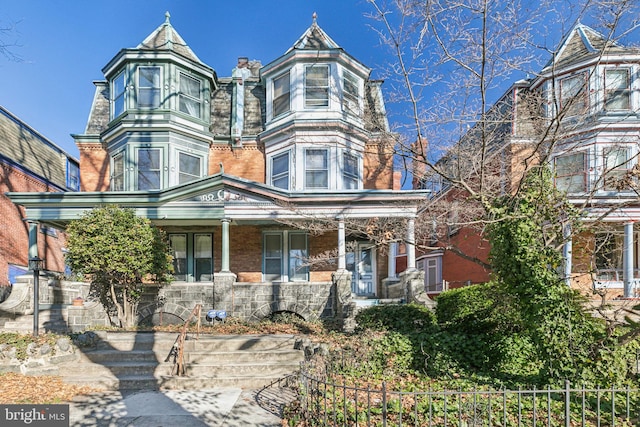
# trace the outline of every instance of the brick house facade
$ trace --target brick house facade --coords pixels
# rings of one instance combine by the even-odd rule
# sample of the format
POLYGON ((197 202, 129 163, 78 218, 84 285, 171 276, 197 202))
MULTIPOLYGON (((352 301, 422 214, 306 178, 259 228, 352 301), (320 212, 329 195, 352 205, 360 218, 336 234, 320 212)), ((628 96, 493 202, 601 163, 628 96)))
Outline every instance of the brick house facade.
MULTIPOLYGON (((564 37, 551 60, 533 78, 516 82, 496 103, 489 113, 499 112, 500 118, 487 121, 499 123, 504 129, 496 133, 490 143, 489 156, 499 159, 499 177, 506 191, 512 191, 520 181, 524 171, 541 159, 554 171, 556 187, 567 194, 568 200, 584 210, 585 231, 571 235, 564 245, 564 277, 567 283, 590 294, 605 294, 609 297, 638 297, 640 262, 639 239, 635 224, 639 219, 637 175, 639 148, 638 142, 640 99, 640 50, 616 43, 579 22, 564 37), (533 98, 535 110, 523 108, 533 98)), ((489 281, 490 271, 449 251, 442 250, 418 255, 418 268, 425 271, 425 281, 432 277, 434 282, 425 284, 438 292, 448 288, 489 281), (428 267, 436 271, 429 276, 428 267)), ((452 238, 453 244, 484 261, 488 260, 489 244, 477 231, 462 227, 452 238)), ((437 183, 438 190, 432 193, 433 200, 458 197, 437 178, 419 175, 413 185, 417 188, 431 188, 437 183)), ((461 140, 461 144, 473 142, 473 129, 461 140)))
MULTIPOLYGON (((348 229, 350 221, 366 222, 382 216, 401 219, 412 225, 425 191, 400 189, 399 173, 393 170, 394 147, 390 139, 380 81, 370 79, 370 69, 346 52, 319 27, 314 16, 312 24, 283 55, 266 64, 240 57, 230 77, 219 77, 215 70, 201 61, 173 27, 167 14, 165 21, 135 48, 121 49, 102 70, 106 79, 94 83, 95 93, 85 133, 73 135, 80 152, 81 194, 35 196, 24 193, 11 193, 11 199, 25 207, 29 219, 61 228, 95 205, 108 204, 131 207, 167 232, 173 249, 176 284, 265 285, 335 283, 336 276, 348 277, 353 297, 372 298, 383 296, 393 260, 364 234, 348 229), (312 219, 327 224, 325 233, 311 233, 301 224, 312 219), (325 263, 309 264, 306 260, 333 254, 325 263)), ((410 247, 407 270, 416 270, 411 226, 405 235, 410 247)))

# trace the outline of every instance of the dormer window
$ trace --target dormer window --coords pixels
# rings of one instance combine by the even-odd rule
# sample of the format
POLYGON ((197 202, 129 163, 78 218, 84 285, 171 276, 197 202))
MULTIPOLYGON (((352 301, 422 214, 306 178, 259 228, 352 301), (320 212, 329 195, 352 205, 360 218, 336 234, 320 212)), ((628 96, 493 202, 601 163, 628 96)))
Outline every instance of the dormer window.
POLYGON ((111 90, 113 95, 112 100, 112 118, 117 117, 125 111, 125 96, 126 86, 125 75, 124 71, 116 76, 113 80, 111 90))
POLYGON ((137 104, 138 108, 158 108, 160 105, 160 96, 161 68, 156 66, 146 66, 142 67, 138 67, 138 89, 137 104))
POLYGON ((630 86, 629 69, 624 68, 622 69, 606 69, 604 79, 605 77, 605 110, 610 111, 630 110, 630 86))
POLYGON ((273 104, 272 102, 273 118, 287 112, 290 111, 290 74, 287 72, 273 80, 273 104))
POLYGON ((343 74, 343 104, 345 112, 358 116, 360 115, 360 95, 358 78, 350 72, 345 70, 343 74))
POLYGON ((310 65, 305 67, 305 108, 312 108, 329 107, 329 65, 310 65))
POLYGON ((194 117, 199 118, 201 117, 201 107, 202 103, 201 99, 202 89, 201 91, 202 82, 198 79, 194 78, 183 73, 180 73, 179 111, 180 111, 194 117))

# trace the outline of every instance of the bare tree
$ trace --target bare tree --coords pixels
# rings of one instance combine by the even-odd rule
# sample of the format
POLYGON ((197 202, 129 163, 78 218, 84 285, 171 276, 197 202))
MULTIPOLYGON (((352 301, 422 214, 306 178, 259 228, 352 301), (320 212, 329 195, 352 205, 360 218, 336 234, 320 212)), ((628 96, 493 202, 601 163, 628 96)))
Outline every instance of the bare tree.
POLYGON ((6 60, 18 62, 22 61, 22 57, 16 53, 16 48, 20 47, 17 41, 14 40, 14 37, 17 32, 16 25, 17 27, 17 23, 4 23, 0 20, 0 56, 3 56, 6 60))
MULTIPOLYGON (((638 26, 638 3, 629 1, 564 1, 544 0, 540 2, 471 0, 368 0, 374 10, 371 17, 383 43, 394 56, 386 76, 395 91, 390 100, 404 106, 405 117, 392 117, 397 153, 420 187, 433 190, 434 197, 425 203, 420 228, 416 230, 418 244, 424 250, 444 248, 489 268, 486 260, 466 254, 457 244, 456 232, 468 228, 481 236, 487 224, 501 219, 489 214, 492 201, 507 194, 517 194, 522 176, 534 166, 547 162, 559 151, 570 152, 580 141, 570 135, 591 119, 580 109, 585 107, 582 97, 587 92, 588 76, 576 87, 573 98, 560 99, 559 94, 569 89, 555 87, 557 49, 563 36, 579 22, 587 22, 599 32, 597 49, 603 54, 620 40, 627 42, 638 26), (538 84, 544 71, 546 85, 538 84)), ((608 165, 612 172, 621 165, 608 165)), ((582 202, 583 207, 589 204, 587 196, 582 202)), ((565 241, 560 239, 553 244, 560 245, 565 241)))

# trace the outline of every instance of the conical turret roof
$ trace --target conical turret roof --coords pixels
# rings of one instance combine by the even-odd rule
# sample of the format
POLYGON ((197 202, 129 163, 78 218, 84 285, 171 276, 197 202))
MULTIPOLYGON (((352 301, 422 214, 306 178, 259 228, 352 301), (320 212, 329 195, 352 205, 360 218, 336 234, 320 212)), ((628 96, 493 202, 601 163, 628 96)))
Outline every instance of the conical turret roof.
POLYGON ((173 27, 170 22, 170 16, 169 12, 165 12, 165 22, 157 28, 143 41, 137 46, 137 49, 146 50, 167 50, 172 51, 195 62, 202 63, 184 40, 173 27))

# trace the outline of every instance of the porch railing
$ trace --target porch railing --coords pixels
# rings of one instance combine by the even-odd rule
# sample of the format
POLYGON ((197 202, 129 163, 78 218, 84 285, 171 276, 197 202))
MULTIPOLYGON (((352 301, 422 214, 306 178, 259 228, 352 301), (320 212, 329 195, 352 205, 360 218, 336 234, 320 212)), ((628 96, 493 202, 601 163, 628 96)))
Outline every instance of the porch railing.
POLYGON ((301 368, 301 407, 303 416, 309 425, 328 426, 506 426, 640 426, 640 390, 628 388, 596 388, 574 387, 568 382, 561 388, 519 390, 495 389, 403 391, 391 390, 384 381, 377 387, 367 386, 366 388, 348 384, 345 381, 314 374, 313 362, 306 362, 301 368))

